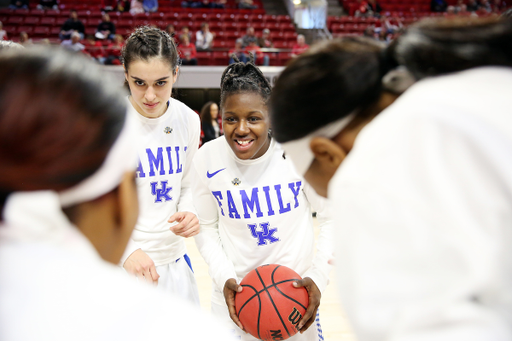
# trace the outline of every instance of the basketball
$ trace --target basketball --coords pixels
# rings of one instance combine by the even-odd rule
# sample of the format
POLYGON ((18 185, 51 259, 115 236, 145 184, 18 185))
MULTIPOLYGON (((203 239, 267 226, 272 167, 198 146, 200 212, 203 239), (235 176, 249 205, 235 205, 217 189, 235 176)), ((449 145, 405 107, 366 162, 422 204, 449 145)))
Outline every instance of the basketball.
POLYGON ((293 281, 303 279, 296 272, 285 266, 274 264, 260 266, 246 275, 240 284, 243 288, 242 292, 236 294, 235 301, 236 313, 246 331, 255 337, 262 340, 284 340, 298 333, 297 326, 305 313, 309 302, 307 289, 293 287, 293 281))

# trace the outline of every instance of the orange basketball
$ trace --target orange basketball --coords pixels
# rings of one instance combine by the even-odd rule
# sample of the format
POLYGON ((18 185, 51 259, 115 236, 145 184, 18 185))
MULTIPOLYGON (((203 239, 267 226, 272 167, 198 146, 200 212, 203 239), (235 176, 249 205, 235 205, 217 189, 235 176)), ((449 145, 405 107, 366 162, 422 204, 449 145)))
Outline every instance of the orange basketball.
POLYGON ((293 281, 302 279, 296 272, 285 266, 272 264, 258 267, 247 274, 240 284, 243 288, 242 292, 236 294, 235 303, 237 316, 248 333, 261 340, 284 340, 298 333, 297 326, 304 315, 309 302, 308 293, 305 288, 296 288, 292 286, 293 281))

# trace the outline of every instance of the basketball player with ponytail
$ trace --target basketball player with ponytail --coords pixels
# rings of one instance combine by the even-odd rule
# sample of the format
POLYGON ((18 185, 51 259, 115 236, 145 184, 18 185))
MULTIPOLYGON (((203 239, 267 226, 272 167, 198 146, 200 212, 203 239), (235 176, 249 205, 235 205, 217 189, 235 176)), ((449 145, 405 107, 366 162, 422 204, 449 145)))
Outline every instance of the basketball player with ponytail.
POLYGON ((317 191, 331 200, 336 224, 337 260, 341 301, 358 340, 512 340, 512 265, 512 96, 512 20, 462 20, 424 21, 412 27, 386 50, 364 39, 347 39, 325 43, 312 48, 288 65, 277 81, 270 104, 275 135, 300 172, 317 191), (410 84, 407 72, 417 81, 398 97, 410 84))
POLYGON ((200 125, 198 115, 182 103, 171 97, 172 88, 178 76, 179 56, 173 38, 166 33, 156 28, 140 27, 127 39, 122 55, 126 81, 130 91, 129 102, 129 114, 135 123, 138 138, 139 166, 136 173, 140 210, 139 218, 126 253, 122 260, 122 264, 127 271, 150 283, 156 284, 165 290, 173 292, 199 305, 199 299, 197 287, 183 238, 191 237, 199 232, 199 224, 192 202, 190 166, 193 158, 198 148, 200 136, 200 125))
POLYGON ((310 302, 305 315, 298 326, 301 333, 292 336, 290 340, 322 340, 320 322, 317 312, 322 292, 327 284, 330 267, 328 262, 332 255, 330 235, 330 224, 325 215, 324 203, 295 171, 292 164, 271 134, 267 103, 271 92, 270 84, 253 62, 244 63, 238 61, 225 69, 221 79, 221 100, 220 105, 225 135, 204 145, 198 152, 193 163, 194 179, 193 193, 202 231, 195 237, 198 248, 208 265, 213 282, 212 311, 216 316, 223 317, 243 340, 255 340, 251 335, 243 333, 231 323, 229 317, 242 329, 244 329, 236 315, 234 304, 234 295, 243 289, 238 284, 248 272, 263 264, 281 264, 293 269, 304 278, 295 284, 308 290, 310 302), (312 213, 311 205, 317 209, 321 229, 315 258, 312 213))

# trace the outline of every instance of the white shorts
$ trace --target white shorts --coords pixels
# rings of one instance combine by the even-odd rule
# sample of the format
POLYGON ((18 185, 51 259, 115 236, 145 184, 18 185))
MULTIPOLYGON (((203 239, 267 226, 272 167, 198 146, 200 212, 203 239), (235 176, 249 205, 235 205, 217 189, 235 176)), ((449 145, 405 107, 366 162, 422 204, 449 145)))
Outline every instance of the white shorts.
POLYGON ((170 292, 195 305, 199 306, 200 304, 197 283, 195 278, 190 260, 187 254, 184 254, 184 256, 168 264, 157 266, 156 270, 159 275, 158 284, 158 288, 166 292, 170 292))
MULTIPOLYGON (((246 341, 258 340, 258 339, 247 333, 241 330, 231 319, 226 305, 218 305, 212 301, 211 306, 211 310, 213 315, 223 322, 225 328, 227 328, 235 335, 235 339, 246 341)), ((319 314, 317 310, 316 321, 302 334, 298 333, 286 340, 299 341, 324 341, 324 339, 320 323, 319 314)))

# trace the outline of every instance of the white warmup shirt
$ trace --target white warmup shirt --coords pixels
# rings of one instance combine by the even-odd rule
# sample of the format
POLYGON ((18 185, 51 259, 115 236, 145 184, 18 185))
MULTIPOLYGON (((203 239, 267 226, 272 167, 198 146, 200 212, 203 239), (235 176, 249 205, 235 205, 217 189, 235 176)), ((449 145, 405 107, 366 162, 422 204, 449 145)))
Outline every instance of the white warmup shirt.
POLYGON ((185 244, 182 237, 176 235, 170 231, 171 224, 167 221, 174 213, 187 211, 196 213, 192 202, 191 184, 193 179, 190 173, 192 160, 198 148, 200 137, 200 123, 199 116, 180 101, 170 98, 168 110, 160 117, 152 119, 141 116, 129 102, 129 117, 136 121, 137 136, 139 145, 138 152, 140 162, 136 173, 139 202, 139 218, 121 264, 136 250, 140 248, 152 259, 156 266, 167 264, 183 256, 186 252, 185 244))
POLYGON ((198 248, 207 263, 216 291, 212 299, 215 304, 225 305, 222 292, 226 280, 234 278, 240 281, 248 272, 261 265, 274 263, 284 265, 294 270, 303 277, 310 277, 322 292, 326 287, 331 266, 327 263, 332 257, 330 222, 323 216, 325 200, 317 196, 310 187, 305 186, 305 181, 296 173, 290 160, 283 158, 283 151, 280 146, 272 141, 268 151, 260 158, 253 160, 242 160, 237 158, 223 136, 206 144, 199 150, 193 163, 195 180, 193 188, 194 200, 201 226, 201 233, 195 237, 198 248), (319 219, 323 219, 317 247, 317 253, 314 259, 314 234, 310 203, 319 210, 319 219))
POLYGON ((86 341, 105 341, 120 340, 129 341, 152 340, 214 340, 219 341, 230 340, 229 336, 211 318, 189 304, 168 293, 164 294, 151 287, 134 282, 123 270, 102 260, 92 245, 66 217, 61 210, 59 200, 55 192, 30 192, 30 199, 16 194, 10 195, 6 211, 10 211, 0 229, 0 341, 65 341, 69 340, 86 341))
POLYGON ((202 49, 207 49, 211 48, 211 46, 213 39, 213 34, 209 31, 204 34, 203 31, 199 30, 196 33, 196 47, 202 49))
POLYGON ((491 341, 512 340, 512 68, 487 67, 429 79, 418 82, 364 128, 358 136, 352 150, 329 184, 329 197, 332 201, 337 237, 337 262, 341 300, 359 341, 421 341, 425 340, 448 341, 491 341))

